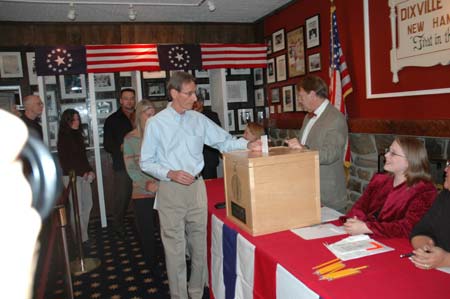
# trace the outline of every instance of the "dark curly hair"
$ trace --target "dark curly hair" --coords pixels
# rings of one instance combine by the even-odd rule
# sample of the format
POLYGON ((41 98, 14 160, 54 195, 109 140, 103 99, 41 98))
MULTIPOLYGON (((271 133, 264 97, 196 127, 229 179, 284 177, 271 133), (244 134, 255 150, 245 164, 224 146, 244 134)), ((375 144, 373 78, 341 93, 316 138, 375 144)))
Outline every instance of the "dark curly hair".
POLYGON ((76 134, 79 139, 83 141, 84 139, 81 122, 81 118, 79 113, 77 110, 69 108, 64 111, 61 116, 59 127, 58 135, 58 139, 64 134, 72 134, 76 132, 78 134, 76 134), (76 130, 72 129, 71 126, 72 120, 73 122, 74 115, 78 115, 78 116, 80 120, 80 125, 78 129, 76 130))

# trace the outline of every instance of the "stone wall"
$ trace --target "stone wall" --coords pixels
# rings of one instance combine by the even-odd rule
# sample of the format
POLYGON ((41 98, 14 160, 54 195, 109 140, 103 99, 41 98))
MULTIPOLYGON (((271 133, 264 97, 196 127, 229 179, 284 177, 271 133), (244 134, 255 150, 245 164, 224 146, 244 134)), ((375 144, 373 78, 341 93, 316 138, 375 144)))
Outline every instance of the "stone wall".
MULTIPOLYGON (((347 172, 348 209, 359 198, 374 174, 380 170, 383 171, 385 149, 393 142, 395 135, 387 134, 376 134, 360 133, 362 134, 349 133, 352 156, 352 163, 347 172)), ((446 160, 450 158, 450 139, 446 138, 430 137, 417 137, 425 142, 431 165, 431 173, 436 184, 439 185, 443 183, 444 171, 446 160)), ((282 145, 284 140, 288 138, 298 137, 300 130, 294 129, 286 129, 268 128, 269 137, 273 145, 277 146, 282 145)))

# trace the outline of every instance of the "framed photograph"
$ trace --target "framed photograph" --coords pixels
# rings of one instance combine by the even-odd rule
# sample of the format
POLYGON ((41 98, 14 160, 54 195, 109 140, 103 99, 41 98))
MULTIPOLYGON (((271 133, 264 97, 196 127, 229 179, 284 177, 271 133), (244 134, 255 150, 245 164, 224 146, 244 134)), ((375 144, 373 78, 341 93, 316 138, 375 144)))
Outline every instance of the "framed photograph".
POLYGON ((306 45, 307 49, 309 49, 315 47, 320 46, 320 18, 319 14, 316 15, 309 18, 305 20, 306 26, 306 45))
POLYGON ((235 121, 234 110, 228 110, 227 113, 227 131, 230 132, 235 131, 236 129, 235 125, 235 121))
POLYGON ((49 122, 48 125, 49 135, 50 145, 51 147, 55 147, 57 146, 58 128, 58 122, 49 122))
POLYGON ((245 108, 247 109, 238 109, 238 127, 240 131, 246 130, 245 129, 248 122, 253 122, 254 120, 253 109, 249 108, 245 108))
POLYGON ((35 63, 35 53, 33 52, 27 52, 26 55, 27 62, 27 66, 29 82, 30 85, 37 85, 37 77, 35 63))
POLYGON ((283 112, 290 112, 294 111, 294 101, 293 86, 291 85, 287 86, 283 86, 282 88, 283 104, 283 112))
POLYGON ((256 68, 253 70, 254 80, 254 85, 262 85, 264 83, 263 76, 263 69, 261 68, 256 68))
POLYGON ((318 53, 312 54, 308 56, 308 66, 309 72, 321 71, 321 59, 320 52, 318 53))
POLYGON ((117 100, 115 99, 99 99, 101 100, 96 100, 96 109, 98 118, 106 119, 110 114, 114 113, 117 109, 117 100))
POLYGON ((95 90, 96 92, 111 91, 115 91, 115 82, 114 73, 94 73, 94 80, 95 90))
POLYGON ((195 77, 198 78, 209 78, 209 74, 208 70, 195 70, 195 77))
POLYGON ((67 99, 86 98, 86 83, 84 73, 79 75, 60 75, 59 77, 61 93, 61 99, 67 99))
POLYGON ((58 112, 56 106, 56 98, 55 91, 46 91, 46 102, 47 116, 50 117, 58 117, 58 112))
POLYGON ((280 91, 279 88, 272 88, 271 91, 271 101, 272 105, 274 103, 279 103, 280 101, 280 93, 279 95, 280 91))
POLYGON ((245 80, 241 80, 243 81, 228 81, 226 82, 227 90, 227 102, 229 103, 242 102, 247 102, 247 85, 245 80))
POLYGON ((251 69, 249 68, 231 68, 230 70, 230 74, 233 75, 250 75, 251 73, 251 69))
POLYGON ((260 87, 262 88, 259 88, 255 89, 255 106, 259 107, 264 106, 264 88, 260 87))
POLYGON ((211 106, 210 89, 210 84, 197 84, 197 94, 201 95, 203 97, 204 101, 204 106, 211 106))
POLYGON ((273 50, 274 53, 285 49, 285 31, 283 27, 282 29, 281 29, 277 31, 272 34, 273 50))
POLYGON ((275 59, 273 58, 269 59, 268 58, 267 67, 267 83, 274 83, 275 81, 275 59))
POLYGON ((305 58, 304 39, 304 32, 303 27, 300 27, 287 33, 287 41, 288 63, 288 68, 289 78, 290 78, 306 74, 305 58))
POLYGON ((277 57, 276 58, 276 74, 277 82, 283 81, 287 79, 286 68, 286 54, 285 56, 284 54, 277 57))
POLYGON ((88 124, 89 122, 89 114, 86 102, 81 102, 77 103, 65 103, 61 104, 61 113, 68 109, 74 109, 78 111, 80 115, 82 125, 83 124, 88 124))
POLYGON ((3 78, 19 78, 23 77, 22 65, 21 56, 20 52, 0 52, 0 76, 3 78))
POLYGON ((256 113, 256 120, 257 122, 262 124, 264 120, 265 117, 264 110, 257 110, 256 113))
POLYGON ((273 50, 272 38, 271 37, 267 37, 266 39, 265 37, 265 41, 267 48, 267 55, 268 55, 272 54, 273 50))
POLYGON ((166 89, 165 82, 150 82, 148 85, 148 96, 151 97, 164 97, 166 94, 166 89))
POLYGON ((143 79, 155 79, 166 78, 166 71, 162 71, 146 72, 145 71, 141 74, 143 75, 143 79))

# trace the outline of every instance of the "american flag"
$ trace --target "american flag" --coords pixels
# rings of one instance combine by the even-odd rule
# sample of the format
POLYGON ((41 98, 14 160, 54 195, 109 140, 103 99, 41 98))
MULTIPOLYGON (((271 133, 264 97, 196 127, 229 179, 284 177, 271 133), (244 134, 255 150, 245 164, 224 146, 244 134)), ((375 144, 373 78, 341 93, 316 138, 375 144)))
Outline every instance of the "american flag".
MULTIPOLYGON (((331 53, 330 70, 330 100, 333 105, 345 115, 347 116, 345 104, 345 97, 352 92, 352 85, 345 58, 340 44, 338 30, 335 5, 331 6, 331 29, 330 36, 331 40, 330 49, 331 53)), ((345 161, 350 163, 351 156, 350 149, 348 141, 345 156, 345 161)))
POLYGON ((263 68, 267 67, 267 46, 264 44, 201 44, 201 50, 203 69, 228 68, 263 68))
POLYGON ((160 70, 159 61, 157 53, 157 44, 122 44, 118 45, 86 45, 87 73, 100 73, 124 71, 132 71, 136 70, 145 71, 155 71, 160 70))

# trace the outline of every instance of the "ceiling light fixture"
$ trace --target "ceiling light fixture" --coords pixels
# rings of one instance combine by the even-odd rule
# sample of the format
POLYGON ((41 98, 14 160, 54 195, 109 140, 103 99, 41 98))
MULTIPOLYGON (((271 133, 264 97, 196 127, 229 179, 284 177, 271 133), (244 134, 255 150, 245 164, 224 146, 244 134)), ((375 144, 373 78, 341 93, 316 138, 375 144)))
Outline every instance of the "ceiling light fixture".
POLYGON ((129 12, 128 17, 130 21, 135 21, 137 16, 137 12, 134 8, 132 3, 131 5, 130 3, 128 11, 129 12))
POLYGON ((214 12, 216 9, 214 2, 212 0, 208 0, 207 3, 208 9, 210 12, 214 12))
POLYGON ((69 10, 67 16, 67 17, 70 21, 74 21, 76 18, 76 13, 73 2, 72 1, 69 5, 69 10))

